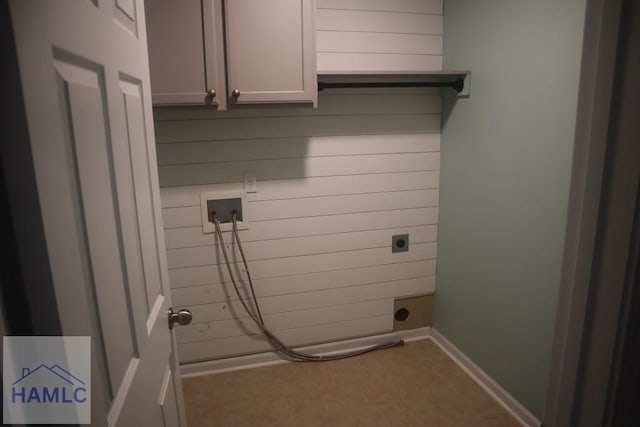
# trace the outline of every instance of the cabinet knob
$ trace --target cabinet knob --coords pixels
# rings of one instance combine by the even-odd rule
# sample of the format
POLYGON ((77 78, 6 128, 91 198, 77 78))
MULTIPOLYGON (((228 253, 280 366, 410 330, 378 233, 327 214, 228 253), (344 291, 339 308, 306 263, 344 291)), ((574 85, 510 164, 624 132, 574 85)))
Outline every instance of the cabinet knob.
POLYGON ((206 95, 204 100, 206 104, 212 104, 214 103, 214 99, 216 95, 216 91, 214 89, 210 89, 206 91, 206 95))
POLYGON ((232 97, 238 99, 240 95, 240 91, 238 89, 234 89, 232 92, 232 97))

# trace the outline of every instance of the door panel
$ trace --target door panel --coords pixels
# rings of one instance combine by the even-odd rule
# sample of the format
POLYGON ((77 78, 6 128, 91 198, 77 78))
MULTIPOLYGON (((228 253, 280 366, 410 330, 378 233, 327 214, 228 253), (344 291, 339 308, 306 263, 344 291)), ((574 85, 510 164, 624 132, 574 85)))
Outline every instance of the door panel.
POLYGON ((170 366, 167 366, 166 368, 159 398, 159 403, 162 408, 162 410, 164 425, 170 426, 179 425, 179 421, 177 417, 178 412, 177 409, 177 403, 174 380, 171 371, 170 366))
POLYGON ((185 422, 173 338, 167 321, 170 299, 162 228, 151 108, 143 8, 141 0, 55 1, 19 0, 10 3, 35 171, 44 229, 62 329, 66 335, 92 335, 92 426, 183 426, 185 422))
POLYGON ((116 0, 114 10, 114 16, 117 22, 121 24, 125 28, 130 31, 133 36, 137 37, 138 31, 138 27, 136 19, 136 4, 135 0, 116 0))
POLYGON ((103 339, 111 344, 105 348, 110 378, 110 388, 116 390, 120 385, 134 352, 129 318, 126 314, 129 303, 124 288, 122 260, 117 255, 120 244, 118 240, 119 232, 114 204, 114 194, 110 178, 112 174, 107 126, 108 121, 104 109, 104 80, 98 72, 79 65, 54 59, 54 65, 60 80, 60 105, 66 105, 68 109, 62 111, 69 139, 65 142, 75 162, 74 168, 80 183, 78 196, 83 214, 82 230, 84 228, 89 260, 92 270, 92 283, 96 297, 103 339))
POLYGON ((135 206, 139 221, 139 243, 142 248, 142 257, 145 281, 145 291, 148 309, 153 307, 158 297, 162 295, 160 287, 161 280, 157 248, 158 244, 155 234, 155 221, 150 219, 154 218, 150 172, 157 167, 149 163, 149 157, 147 149, 148 145, 145 126, 145 120, 142 101, 141 85, 121 80, 120 84, 123 97, 123 105, 126 117, 128 149, 130 154, 130 163, 133 179, 135 198, 135 206))
MULTIPOLYGON (((115 139, 114 150, 115 180, 118 190, 120 217, 120 222, 122 230, 123 250, 126 262, 127 279, 129 283, 146 283, 147 277, 144 270, 142 246, 140 236, 139 217, 145 217, 137 212, 136 205, 136 190, 131 184, 133 180, 133 166, 131 152, 131 131, 125 128, 121 137, 115 139)), ((151 308, 147 294, 146 286, 129 287, 129 296, 136 341, 138 348, 144 348, 150 331, 147 323, 151 308)), ((126 105, 126 89, 131 86, 138 87, 140 82, 133 83, 129 81, 123 81, 121 76, 120 85, 120 94, 119 99, 124 109, 126 105)), ((135 142, 140 143, 139 139, 135 142)))

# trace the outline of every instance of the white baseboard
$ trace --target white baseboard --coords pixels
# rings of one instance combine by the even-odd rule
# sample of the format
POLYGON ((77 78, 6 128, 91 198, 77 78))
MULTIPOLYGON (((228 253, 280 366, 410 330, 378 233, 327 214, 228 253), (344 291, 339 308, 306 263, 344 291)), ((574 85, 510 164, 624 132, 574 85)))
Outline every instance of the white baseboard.
POLYGON ((459 366, 495 400, 517 420, 522 425, 526 427, 537 427, 541 426, 541 422, 509 393, 495 381, 470 359, 459 349, 438 331, 432 328, 430 338, 459 366))
MULTIPOLYGON (((259 367, 275 365, 290 362, 283 359, 274 352, 267 352, 258 354, 185 364, 180 366, 181 377, 185 378, 259 367)), ((431 327, 424 327, 405 331, 400 331, 384 334, 316 345, 297 348, 297 350, 313 354, 324 355, 339 352, 358 350, 379 343, 401 339, 408 342, 426 339, 430 336, 431 327)))

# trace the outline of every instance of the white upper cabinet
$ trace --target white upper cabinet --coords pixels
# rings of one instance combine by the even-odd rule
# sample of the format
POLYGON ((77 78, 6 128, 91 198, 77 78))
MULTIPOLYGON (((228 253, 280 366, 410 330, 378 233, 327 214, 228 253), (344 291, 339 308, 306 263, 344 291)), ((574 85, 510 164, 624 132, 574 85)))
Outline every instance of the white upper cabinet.
POLYGON ((228 103, 257 103, 316 102, 315 38, 314 29, 314 0, 233 0, 225 2, 223 14, 223 0, 147 0, 146 7, 152 97, 154 105, 201 104, 217 105, 219 109, 225 109, 228 103), (224 46, 225 35, 227 43, 226 58, 224 46))
POLYGON ((145 4, 147 23, 147 30, 152 97, 153 105, 190 104, 216 104, 223 110, 226 106, 223 28, 221 19, 222 13, 221 0, 210 0, 206 1, 196 0, 147 0, 145 4))
POLYGON ((232 102, 241 103, 284 102, 313 102, 315 98, 316 84, 314 25, 314 0, 232 0, 226 2, 227 65, 229 88, 232 102))

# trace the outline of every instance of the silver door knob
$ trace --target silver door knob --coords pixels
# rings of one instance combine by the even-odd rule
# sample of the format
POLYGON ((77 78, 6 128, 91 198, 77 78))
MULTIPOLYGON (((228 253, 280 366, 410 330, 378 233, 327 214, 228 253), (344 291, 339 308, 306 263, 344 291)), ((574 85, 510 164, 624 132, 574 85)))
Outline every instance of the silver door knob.
POLYGON ((240 91, 238 89, 234 89, 232 92, 232 97, 238 99, 240 95, 240 91))
POLYGON ((168 315, 169 329, 173 329, 174 324, 177 323, 180 325, 188 325, 192 320, 193 316, 190 310, 185 309, 181 309, 176 312, 173 311, 173 308, 169 308, 168 315))

